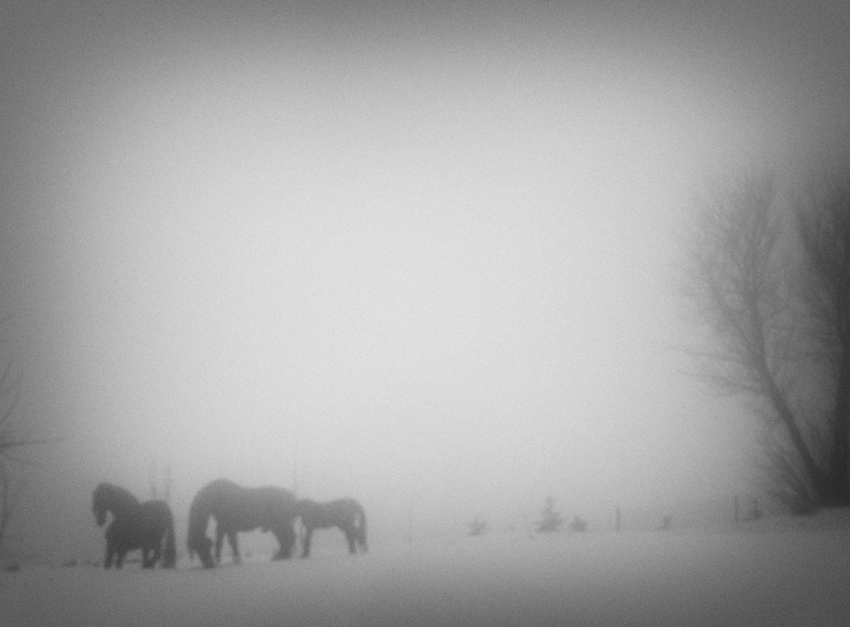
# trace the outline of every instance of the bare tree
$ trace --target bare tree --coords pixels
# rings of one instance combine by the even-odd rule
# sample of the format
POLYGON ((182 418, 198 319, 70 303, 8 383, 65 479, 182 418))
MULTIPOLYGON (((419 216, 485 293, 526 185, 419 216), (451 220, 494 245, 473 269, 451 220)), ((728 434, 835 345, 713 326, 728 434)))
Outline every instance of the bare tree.
POLYGON ((779 202, 774 176, 765 173, 749 176, 700 205, 694 230, 687 241, 685 291, 699 322, 708 329, 712 350, 696 353, 704 360, 711 383, 720 391, 744 396, 752 413, 760 417, 765 425, 761 464, 773 495, 797 514, 814 511, 817 507, 850 505, 848 441, 850 434, 850 185, 831 182, 817 188, 817 192, 784 208, 779 202))
POLYGON ((16 370, 14 355, 7 359, 0 377, 0 427, 0 549, 4 549, 4 541, 8 540, 9 525, 14 516, 16 507, 23 489, 23 481, 13 479, 12 466, 28 463, 28 459, 23 455, 27 448, 56 440, 48 438, 33 438, 22 435, 18 418, 19 414, 18 409, 21 392, 21 373, 16 370))
POLYGON ((19 437, 15 428, 14 421, 20 396, 20 379, 13 369, 13 359, 9 358, 0 377, 0 400, 3 404, 3 408, 0 414, 0 548, 2 548, 7 531, 14 512, 18 493, 12 486, 12 481, 9 469, 9 464, 17 459, 16 453, 20 449, 31 444, 29 440, 19 437))

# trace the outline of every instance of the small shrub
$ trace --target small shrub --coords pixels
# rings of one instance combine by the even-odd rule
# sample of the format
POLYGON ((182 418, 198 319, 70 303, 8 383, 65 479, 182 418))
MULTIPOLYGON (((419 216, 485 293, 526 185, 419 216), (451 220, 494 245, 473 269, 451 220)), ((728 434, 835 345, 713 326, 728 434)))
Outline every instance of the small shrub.
POLYGON ((488 526, 487 522, 476 517, 475 519, 468 524, 470 536, 477 536, 486 533, 488 526))
POLYGON ((577 532, 583 532, 587 530, 587 524, 585 520, 577 516, 576 515, 570 524, 570 530, 577 532))

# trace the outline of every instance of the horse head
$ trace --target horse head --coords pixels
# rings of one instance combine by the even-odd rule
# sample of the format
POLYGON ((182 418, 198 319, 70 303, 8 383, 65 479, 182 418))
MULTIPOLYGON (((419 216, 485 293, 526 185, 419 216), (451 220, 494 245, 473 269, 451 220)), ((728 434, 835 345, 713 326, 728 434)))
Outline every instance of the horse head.
POLYGON ((215 563, 213 559, 211 550, 213 543, 206 535, 200 534, 192 534, 188 543, 190 558, 196 553, 205 568, 210 568, 214 567, 215 563))
POLYGON ((139 503, 135 496, 127 490, 119 486, 107 483, 99 483, 95 489, 92 496, 92 510, 98 526, 104 526, 106 519, 106 513, 110 510, 115 518, 125 516, 138 509, 139 503))
POLYGON ((105 494, 107 490, 107 484, 100 483, 96 488, 93 494, 92 501, 92 510, 95 517, 96 524, 100 527, 104 525, 106 521, 106 515, 109 508, 105 494))

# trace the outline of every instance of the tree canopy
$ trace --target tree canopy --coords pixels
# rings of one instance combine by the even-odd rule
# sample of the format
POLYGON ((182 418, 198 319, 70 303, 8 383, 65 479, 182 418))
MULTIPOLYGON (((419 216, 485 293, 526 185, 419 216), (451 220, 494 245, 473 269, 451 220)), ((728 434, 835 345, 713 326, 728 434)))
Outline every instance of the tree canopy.
POLYGON ((811 512, 819 507, 850 505, 848 438, 850 431, 850 171, 801 193, 792 191, 780 199, 775 175, 768 173, 748 176, 699 204, 694 228, 688 240, 685 291, 698 320, 709 332, 709 349, 696 351, 712 384, 720 391, 747 397, 749 410, 761 418, 765 427, 760 463, 772 494, 795 513, 811 512))

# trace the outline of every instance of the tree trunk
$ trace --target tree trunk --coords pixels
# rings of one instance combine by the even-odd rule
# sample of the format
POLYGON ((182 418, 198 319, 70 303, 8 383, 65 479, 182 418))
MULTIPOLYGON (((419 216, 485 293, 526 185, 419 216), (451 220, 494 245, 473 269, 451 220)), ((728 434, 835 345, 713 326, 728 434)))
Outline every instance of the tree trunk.
POLYGON ((834 409, 832 419, 831 441, 832 447, 828 471, 829 475, 828 492, 825 496, 824 505, 829 506, 843 506, 850 505, 850 482, 848 482, 848 465, 850 465, 850 449, 848 449, 848 435, 850 435, 850 385, 850 351, 845 348, 842 352, 841 362, 838 376, 834 409))

